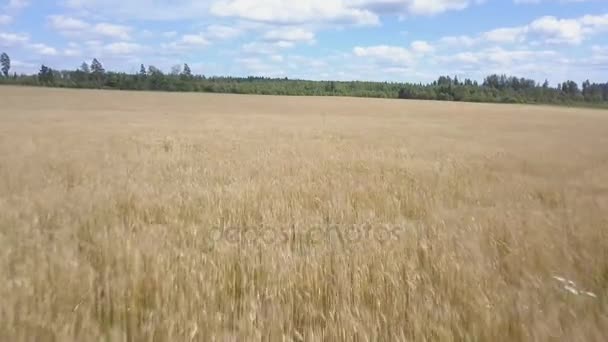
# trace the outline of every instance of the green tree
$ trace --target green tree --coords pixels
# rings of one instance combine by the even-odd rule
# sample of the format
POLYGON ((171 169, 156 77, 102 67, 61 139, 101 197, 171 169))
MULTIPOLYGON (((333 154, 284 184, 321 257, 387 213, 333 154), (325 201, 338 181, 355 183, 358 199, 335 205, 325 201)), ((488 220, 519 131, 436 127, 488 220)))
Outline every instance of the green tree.
POLYGON ((563 91, 569 95, 574 96, 580 93, 580 91, 577 83, 573 81, 569 80, 570 81, 564 82, 563 87, 563 91))
POLYGON ((3 52, 0 56, 0 64, 2 73, 5 77, 9 77, 9 73, 11 66, 11 62, 10 58, 7 54, 3 52))
POLYGON ((105 77, 105 70, 100 62, 95 58, 94 58, 92 62, 90 67, 92 75, 93 75, 98 87, 100 87, 103 85, 105 77))
POLYGON ((41 84, 48 85, 52 85, 54 82, 54 74, 52 69, 44 65, 41 65, 41 68, 38 74, 38 79, 41 84))
POLYGON ((100 62, 95 58, 94 58, 91 64, 91 72, 96 75, 101 75, 105 74, 105 70, 100 62))
POLYGON ((81 71, 87 74, 91 73, 90 72, 90 69, 88 64, 85 62, 84 61, 81 65, 80 70, 81 71))
POLYGON ((147 75, 145 66, 143 65, 145 64, 141 64, 140 69, 139 76, 144 77, 147 75))
POLYGON ((179 65, 174 65, 171 69, 171 75, 174 76, 180 75, 182 71, 182 66, 178 64, 179 65))
POLYGON ((188 64, 185 63, 183 67, 183 70, 181 74, 183 80, 184 79, 189 79, 193 77, 191 69, 188 64))
POLYGON ((151 76, 154 75, 162 75, 162 71, 159 70, 159 69, 152 65, 151 64, 148 68, 148 70, 147 74, 151 76))

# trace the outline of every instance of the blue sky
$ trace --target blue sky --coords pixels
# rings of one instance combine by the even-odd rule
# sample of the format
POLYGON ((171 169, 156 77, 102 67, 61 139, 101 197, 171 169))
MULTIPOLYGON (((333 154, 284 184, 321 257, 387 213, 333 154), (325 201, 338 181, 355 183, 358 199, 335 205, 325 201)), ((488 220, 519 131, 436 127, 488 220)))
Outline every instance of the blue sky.
POLYGON ((131 72, 139 70, 139 64, 153 65, 167 72, 176 64, 188 63, 194 72, 209 75, 254 75, 314 79, 400 81, 425 82, 435 79, 440 75, 455 75, 479 80, 489 73, 505 73, 542 80, 549 79, 552 84, 569 79, 608 82, 608 0, 271 0, 219 0, 197 1, 175 0, 0 0, 0 50, 10 54, 15 72, 36 72, 42 62, 56 69, 75 69, 83 62, 98 58, 107 69, 131 72))

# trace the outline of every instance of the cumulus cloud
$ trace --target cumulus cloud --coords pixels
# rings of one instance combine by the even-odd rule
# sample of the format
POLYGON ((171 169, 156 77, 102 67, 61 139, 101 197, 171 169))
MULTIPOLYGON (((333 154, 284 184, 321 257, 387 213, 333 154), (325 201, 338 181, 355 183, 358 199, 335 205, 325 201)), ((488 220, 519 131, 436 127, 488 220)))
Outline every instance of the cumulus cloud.
POLYGON ((435 48, 432 45, 425 41, 415 41, 411 43, 411 49, 414 53, 421 54, 426 54, 434 52, 435 48))
POLYGON ((395 66, 412 64, 414 60, 414 55, 410 50, 402 47, 382 45, 377 46, 361 47, 355 47, 353 50, 354 55, 358 57, 364 57, 372 59, 379 63, 392 65, 395 66))
POLYGON ((127 42, 117 42, 115 43, 111 43, 105 46, 104 49, 106 52, 112 55, 122 56, 131 55, 141 52, 143 50, 143 46, 139 44, 127 42))
POLYGON ((243 33, 243 30, 237 27, 232 26, 220 25, 211 25, 207 27, 207 35, 213 39, 224 40, 233 38, 237 37, 243 33))
POLYGON ((517 43, 521 43, 535 38, 539 43, 554 44, 570 44, 575 45, 580 43, 594 35, 608 30, 608 14, 602 15, 587 15, 582 17, 571 19, 562 19, 551 16, 540 17, 525 25, 512 27, 499 28, 482 33, 476 36, 451 36, 443 37, 440 41, 443 45, 452 46, 471 46, 483 43, 499 43, 504 44, 517 43))
POLYGON ((269 0, 217 0, 212 5, 210 10, 212 14, 224 17, 233 17, 250 20, 266 22, 295 24, 299 23, 326 22, 346 23, 360 25, 375 25, 379 23, 381 15, 398 15, 402 16, 415 15, 431 15, 453 10, 461 10, 473 4, 483 2, 479 0, 348 0, 317 0, 295 1, 269 0))
POLYGON ((67 57, 78 57, 82 55, 82 51, 78 49, 74 48, 67 48, 63 50, 63 55, 67 57))
POLYGON ((470 47, 478 43, 479 39, 465 35, 461 35, 459 36, 448 36, 442 37, 439 41, 440 45, 453 46, 459 46, 470 47))
POLYGON ((13 20, 13 18, 11 16, 7 15, 0 15, 0 25, 5 25, 10 24, 13 20))
POLYGON ((291 48, 295 46, 294 42, 284 41, 268 42, 264 42, 254 41, 256 42, 247 43, 242 46, 241 50, 244 54, 253 55, 276 55, 279 51, 291 48))
POLYGON ((30 44, 29 43, 28 48, 32 50, 36 53, 40 55, 49 56, 55 56, 59 54, 56 48, 47 45, 42 43, 36 43, 34 44, 30 44))
POLYGON ((296 1, 266 0, 218 0, 211 7, 211 14, 223 17, 233 17, 250 20, 275 23, 285 23, 292 24, 312 22, 340 22, 365 25, 376 24, 380 21, 376 14, 369 10, 355 6, 349 5, 348 1, 338 0, 318 0, 296 1))
POLYGON ((519 4, 531 4, 550 3, 577 3, 584 2, 599 1, 597 0, 514 0, 514 3, 519 4))
POLYGON ((158 0, 154 1, 142 0, 131 0, 127 1, 121 0, 65 0, 64 3, 67 8, 75 10, 83 11, 114 18, 127 19, 152 20, 158 20, 162 21, 167 20, 199 19, 208 13, 208 4, 204 1, 180 0, 158 0))
POLYGON ((178 39, 168 43, 161 44, 161 48, 164 50, 163 52, 168 54, 181 53, 188 51, 201 49, 207 47, 210 43, 207 37, 202 33, 195 34, 184 34, 178 39))
POLYGON ((311 42, 315 40, 315 35, 313 32, 300 28, 295 27, 293 28, 285 28, 268 31, 264 36, 264 40, 278 42, 276 41, 297 42, 311 42))
POLYGON ((181 40, 179 42, 187 46, 204 46, 208 44, 209 43, 207 39, 200 34, 196 35, 197 34, 187 34, 182 36, 181 40))
POLYGON ((130 34, 131 28, 127 26, 107 23, 99 23, 93 26, 92 31, 93 32, 102 36, 120 39, 125 40, 130 40, 130 34))
POLYGON ((404 47, 384 45, 371 46, 363 47, 359 46, 354 48, 353 51, 354 56, 361 58, 365 58, 374 61, 377 65, 394 68, 400 68, 410 66, 416 63, 420 58, 435 52, 435 47, 425 41, 416 40, 412 42, 408 48, 404 47))
POLYGON ((52 15, 48 17, 48 23, 51 28, 65 35, 72 36, 96 36, 119 39, 122 40, 130 40, 132 28, 128 26, 102 22, 94 24, 86 22, 80 19, 63 15, 52 15))
POLYGON ((514 43, 523 41, 525 39, 525 35, 528 29, 524 27, 514 27, 512 28, 500 28, 489 31, 482 34, 482 39, 489 42, 500 43, 514 43))
POLYGON ((29 41, 29 37, 27 34, 19 33, 4 32, 0 32, 0 47, 11 47, 24 44, 25 43, 29 41))
POLYGON ((9 0, 8 3, 8 9, 21 9, 26 7, 29 6, 30 2, 27 0, 9 0))

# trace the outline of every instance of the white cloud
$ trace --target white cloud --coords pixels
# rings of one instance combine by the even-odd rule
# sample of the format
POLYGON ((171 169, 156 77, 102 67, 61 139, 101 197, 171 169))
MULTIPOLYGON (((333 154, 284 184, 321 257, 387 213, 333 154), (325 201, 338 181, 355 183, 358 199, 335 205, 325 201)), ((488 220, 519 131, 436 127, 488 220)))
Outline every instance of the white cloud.
POLYGON ((53 15, 48 17, 50 27, 55 30, 64 32, 69 31, 77 31, 86 30, 90 28, 89 24, 81 20, 74 18, 62 15, 53 15))
POLYGON ((461 52, 449 57, 449 60, 451 60, 455 62, 466 64, 476 64, 480 62, 480 56, 472 52, 461 52))
POLYGON ((278 51, 291 48, 295 46, 294 42, 282 41, 275 42, 253 42, 242 45, 242 51, 247 54, 267 54, 269 55, 276 54, 278 51))
POLYGON ((209 43, 207 39, 201 35, 187 34, 183 36, 180 42, 185 45, 192 46, 204 46, 208 44, 209 43))
POLYGON ((58 55, 58 51, 55 48, 42 43, 36 43, 34 44, 29 44, 28 47, 36 53, 40 55, 50 56, 54 56, 58 55))
POLYGON ((514 3, 519 4, 539 4, 544 2, 563 3, 577 3, 584 2, 599 1, 597 0, 514 0, 514 3))
POLYGON ((102 36, 103 36, 125 40, 130 40, 130 34, 131 28, 127 26, 113 24, 107 23, 100 23, 95 25, 92 29, 92 31, 102 36))
POLYGON ((204 48, 210 44, 209 40, 201 33, 197 34, 188 34, 182 35, 179 39, 169 43, 161 44, 161 48, 165 50, 164 52, 169 53, 184 52, 182 51, 204 48))
POLYGON ((475 3, 483 2, 480 0, 318 0, 296 1, 270 0, 216 0, 211 7, 211 13, 218 16, 238 18, 265 22, 294 24, 299 23, 326 22, 334 22, 364 25, 372 25, 379 24, 379 15, 397 15, 401 16, 416 15, 431 15, 452 10, 461 10, 475 3))
POLYGON ((139 44, 127 42, 118 42, 109 44, 104 47, 104 51, 112 55, 123 56, 128 55, 132 55, 142 51, 143 47, 139 44))
POLYGON ((203 1, 181 0, 157 0, 153 1, 139 0, 124 1, 120 0, 64 0, 64 4, 69 8, 103 15, 107 17, 152 20, 170 20, 199 19, 210 14, 222 17, 231 17, 256 21, 276 23, 341 23, 365 25, 378 24, 380 15, 396 15, 400 16, 421 15, 431 15, 453 10, 461 10, 473 4, 484 2, 481 0, 310 0, 298 1, 276 0, 217 0, 203 1))
POLYGON ((11 16, 7 15, 0 15, 0 25, 6 25, 10 24, 13 20, 13 18, 11 16))
POLYGON ((89 40, 84 42, 84 44, 90 48, 99 47, 101 47, 103 44, 103 42, 99 40, 89 40))
POLYGON ((514 27, 512 28, 500 28, 489 31, 482 34, 482 37, 485 41, 497 43, 514 43, 523 41, 527 32, 527 27, 514 27))
POLYGON ((0 46, 3 47, 10 47, 18 45, 21 45, 29 41, 29 37, 27 34, 17 33, 8 33, 0 32, 0 46))
POLYGON ((284 61, 284 57, 281 55, 273 55, 269 58, 274 62, 282 62, 284 61))
POLYGON ((77 57, 82 55, 82 51, 78 49, 72 48, 68 48, 63 50, 63 55, 67 57, 77 57))
POLYGON ((525 50, 506 50, 502 48, 492 48, 481 52, 481 57, 486 59, 491 62, 501 65, 509 65, 515 63, 529 61, 534 61, 540 58, 554 57, 557 54, 553 51, 549 51, 525 50))
POLYGON ((395 0, 391 2, 398 3, 403 3, 409 13, 426 15, 435 14, 451 10, 460 10, 464 9, 474 2, 481 2, 479 1, 457 0, 421 0, 399 1, 395 0))
POLYGON ((64 0, 64 5, 68 8, 113 18, 127 19, 152 20, 170 20, 199 19, 208 13, 208 4, 204 1, 180 0, 157 0, 153 1, 143 0, 131 0, 127 1, 121 0, 64 0))
POLYGON ((559 19, 550 16, 546 16, 533 21, 529 26, 530 32, 538 33, 550 43, 568 43, 579 44, 585 37, 585 31, 580 20, 572 19, 559 19))
POLYGON ((539 50, 519 49, 509 50, 499 47, 495 47, 473 52, 460 52, 453 55, 443 56, 439 57, 438 60, 445 63, 452 63, 456 62, 467 65, 467 64, 484 65, 486 66, 491 65, 505 67, 520 63, 534 62, 540 59, 554 58, 558 54, 554 51, 550 50, 539 50))
POLYGON ((377 46, 363 47, 355 47, 353 50, 354 55, 358 57, 363 57, 370 58, 380 63, 386 63, 392 65, 408 65, 413 63, 414 59, 412 52, 407 49, 401 47, 382 45, 377 46))
POLYGON ((354 6, 349 6, 349 1, 339 0, 318 0, 296 1, 266 0, 217 0, 211 7, 211 13, 217 16, 226 17, 233 17, 257 21, 276 23, 287 23, 291 24, 313 22, 340 22, 366 25, 379 23, 379 18, 372 11, 354 6))
POLYGON ((597 53, 608 54, 608 46, 593 45, 591 49, 593 53, 597 53))
POLYGON ((27 0, 9 0, 8 3, 8 8, 11 9, 21 9, 26 7, 29 6, 29 1, 27 0))
POLYGON ((587 15, 579 18, 571 19, 561 19, 551 16, 545 16, 537 19, 528 24, 520 26, 512 27, 499 28, 482 33, 476 36, 449 36, 441 38, 439 41, 442 45, 449 46, 463 46, 470 47, 474 45, 485 43, 513 44, 528 41, 535 39, 538 44, 579 44, 594 35, 608 30, 608 14, 602 15, 587 15))
POLYGON ((278 42, 276 41, 295 42, 310 42, 314 41, 315 37, 314 33, 301 28, 283 28, 281 29, 271 30, 264 35, 264 40, 269 41, 278 42))
POLYGON ((62 15, 53 15, 48 17, 49 26, 53 29, 65 35, 72 36, 96 36, 119 39, 122 40, 131 40, 130 34, 133 28, 127 26, 108 23, 103 23, 91 24, 82 20, 68 16, 62 15))
POLYGON ((461 35, 459 36, 450 36, 442 37, 439 41, 442 45, 453 46, 459 46, 470 47, 474 45, 479 42, 479 39, 475 38, 465 35, 461 35))
POLYGON ((608 13, 603 15, 586 15, 578 20, 589 30, 600 32, 608 29, 608 13))
POLYGON ((434 52, 435 48, 427 42, 425 41, 415 41, 411 43, 411 48, 412 52, 419 54, 426 54, 434 52))
POLYGON ((292 69, 298 70, 303 68, 307 70, 310 70, 324 68, 328 66, 328 63, 323 59, 294 55, 290 55, 284 60, 288 61, 288 66, 292 69))
POLYGON ((11 62, 11 66, 13 67, 30 69, 38 67, 38 64, 26 62, 19 60, 12 59, 11 62))
POLYGON ((218 25, 210 25, 207 29, 207 35, 214 39, 224 40, 234 38, 242 34, 244 32, 239 28, 230 26, 218 25))

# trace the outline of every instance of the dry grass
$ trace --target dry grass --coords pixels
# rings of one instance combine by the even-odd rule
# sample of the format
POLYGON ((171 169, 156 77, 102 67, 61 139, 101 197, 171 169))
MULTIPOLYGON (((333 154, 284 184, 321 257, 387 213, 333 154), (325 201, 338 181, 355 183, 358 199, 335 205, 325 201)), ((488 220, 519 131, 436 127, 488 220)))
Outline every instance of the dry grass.
POLYGON ((0 340, 115 341, 258 341, 399 341, 603 341, 608 329, 608 112, 544 107, 333 98, 304 98, 50 90, 0 87, 0 340), (567 290, 553 275, 575 281, 577 289, 593 292, 596 297, 567 290))

